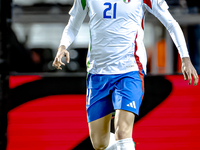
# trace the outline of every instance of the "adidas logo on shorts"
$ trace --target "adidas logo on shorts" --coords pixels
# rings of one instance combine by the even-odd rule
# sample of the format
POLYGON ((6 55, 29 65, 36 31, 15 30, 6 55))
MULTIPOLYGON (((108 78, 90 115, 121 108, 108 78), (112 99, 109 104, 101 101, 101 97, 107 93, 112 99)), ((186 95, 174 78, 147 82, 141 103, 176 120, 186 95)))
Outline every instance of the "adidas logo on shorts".
POLYGON ((135 108, 136 110, 136 105, 134 100, 133 102, 132 102, 126 105, 129 107, 135 108))

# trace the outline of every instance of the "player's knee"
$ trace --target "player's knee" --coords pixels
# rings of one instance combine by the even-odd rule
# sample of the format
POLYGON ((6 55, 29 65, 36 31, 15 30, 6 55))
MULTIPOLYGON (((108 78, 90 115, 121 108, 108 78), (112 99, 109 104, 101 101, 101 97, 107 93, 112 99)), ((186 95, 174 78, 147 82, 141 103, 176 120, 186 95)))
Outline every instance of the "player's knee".
POLYGON ((125 130, 116 130, 115 135, 116 133, 116 140, 120 140, 126 138, 127 136, 127 134, 125 130))
POLYGON ((108 143, 103 142, 99 141, 97 142, 92 142, 93 148, 96 150, 102 150, 106 149, 106 148, 108 145, 108 143))
POLYGON ((92 144, 94 149, 97 150, 103 150, 108 146, 109 142, 110 141, 106 139, 108 138, 104 138, 102 137, 103 138, 97 137, 99 138, 91 137, 92 144))
POLYGON ((126 139, 124 138, 129 138, 130 137, 130 133, 129 129, 125 127, 126 128, 121 127, 121 129, 118 125, 116 128, 115 134, 116 138, 116 140, 126 139))

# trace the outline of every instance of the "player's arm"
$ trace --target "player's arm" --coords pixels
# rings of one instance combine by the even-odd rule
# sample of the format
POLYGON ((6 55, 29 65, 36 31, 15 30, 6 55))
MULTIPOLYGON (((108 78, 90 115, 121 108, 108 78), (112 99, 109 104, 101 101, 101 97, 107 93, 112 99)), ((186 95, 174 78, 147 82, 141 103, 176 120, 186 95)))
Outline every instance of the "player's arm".
POLYGON ((163 0, 146 0, 149 1, 148 5, 145 4, 147 10, 159 19, 164 26, 165 26, 169 33, 178 50, 179 53, 182 60, 182 71, 185 80, 189 79, 189 85, 191 84, 192 78, 193 76, 194 81, 194 85, 197 85, 198 83, 198 77, 197 73, 190 60, 184 36, 182 31, 178 23, 174 19, 168 10, 168 6, 166 2, 163 0))
POLYGON ((67 50, 70 45, 74 40, 84 20, 87 13, 88 9, 86 5, 86 0, 75 0, 72 8, 69 13, 70 14, 70 18, 68 23, 63 32, 62 37, 60 43, 60 45, 57 51, 57 53, 54 60, 53 65, 55 67, 58 69, 62 69, 61 66, 62 65, 66 65, 60 60, 65 56, 66 56, 66 60, 68 64, 70 60, 69 52, 67 50))

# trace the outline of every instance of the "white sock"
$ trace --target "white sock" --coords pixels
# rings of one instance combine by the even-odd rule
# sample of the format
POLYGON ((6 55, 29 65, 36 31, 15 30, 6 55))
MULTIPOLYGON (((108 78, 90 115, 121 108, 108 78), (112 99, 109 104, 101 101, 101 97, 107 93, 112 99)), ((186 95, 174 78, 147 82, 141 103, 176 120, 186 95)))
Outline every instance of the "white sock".
POLYGON ((117 150, 116 142, 115 138, 115 134, 114 133, 110 133, 110 139, 109 144, 107 148, 104 150, 117 150))
POLYGON ((117 150, 135 150, 135 145, 132 139, 133 138, 125 138, 127 139, 118 140, 116 146, 117 144, 117 150))

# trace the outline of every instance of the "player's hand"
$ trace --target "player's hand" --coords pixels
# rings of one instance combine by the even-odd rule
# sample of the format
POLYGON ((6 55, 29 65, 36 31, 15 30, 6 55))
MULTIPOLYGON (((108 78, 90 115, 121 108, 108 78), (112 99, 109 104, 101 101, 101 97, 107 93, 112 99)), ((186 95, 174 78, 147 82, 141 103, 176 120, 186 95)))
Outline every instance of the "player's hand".
POLYGON ((61 65, 65 65, 61 60, 65 55, 66 57, 66 61, 68 64, 70 60, 69 53, 66 49, 65 46, 64 47, 63 45, 59 47, 55 58, 53 63, 52 66, 56 67, 58 69, 62 70, 61 65))
POLYGON ((191 85, 192 79, 193 76, 194 82, 195 87, 197 85, 199 80, 198 75, 196 71, 191 62, 189 57, 184 57, 186 58, 182 58, 182 72, 184 76, 184 78, 185 82, 188 78, 189 81, 189 85, 191 85))

